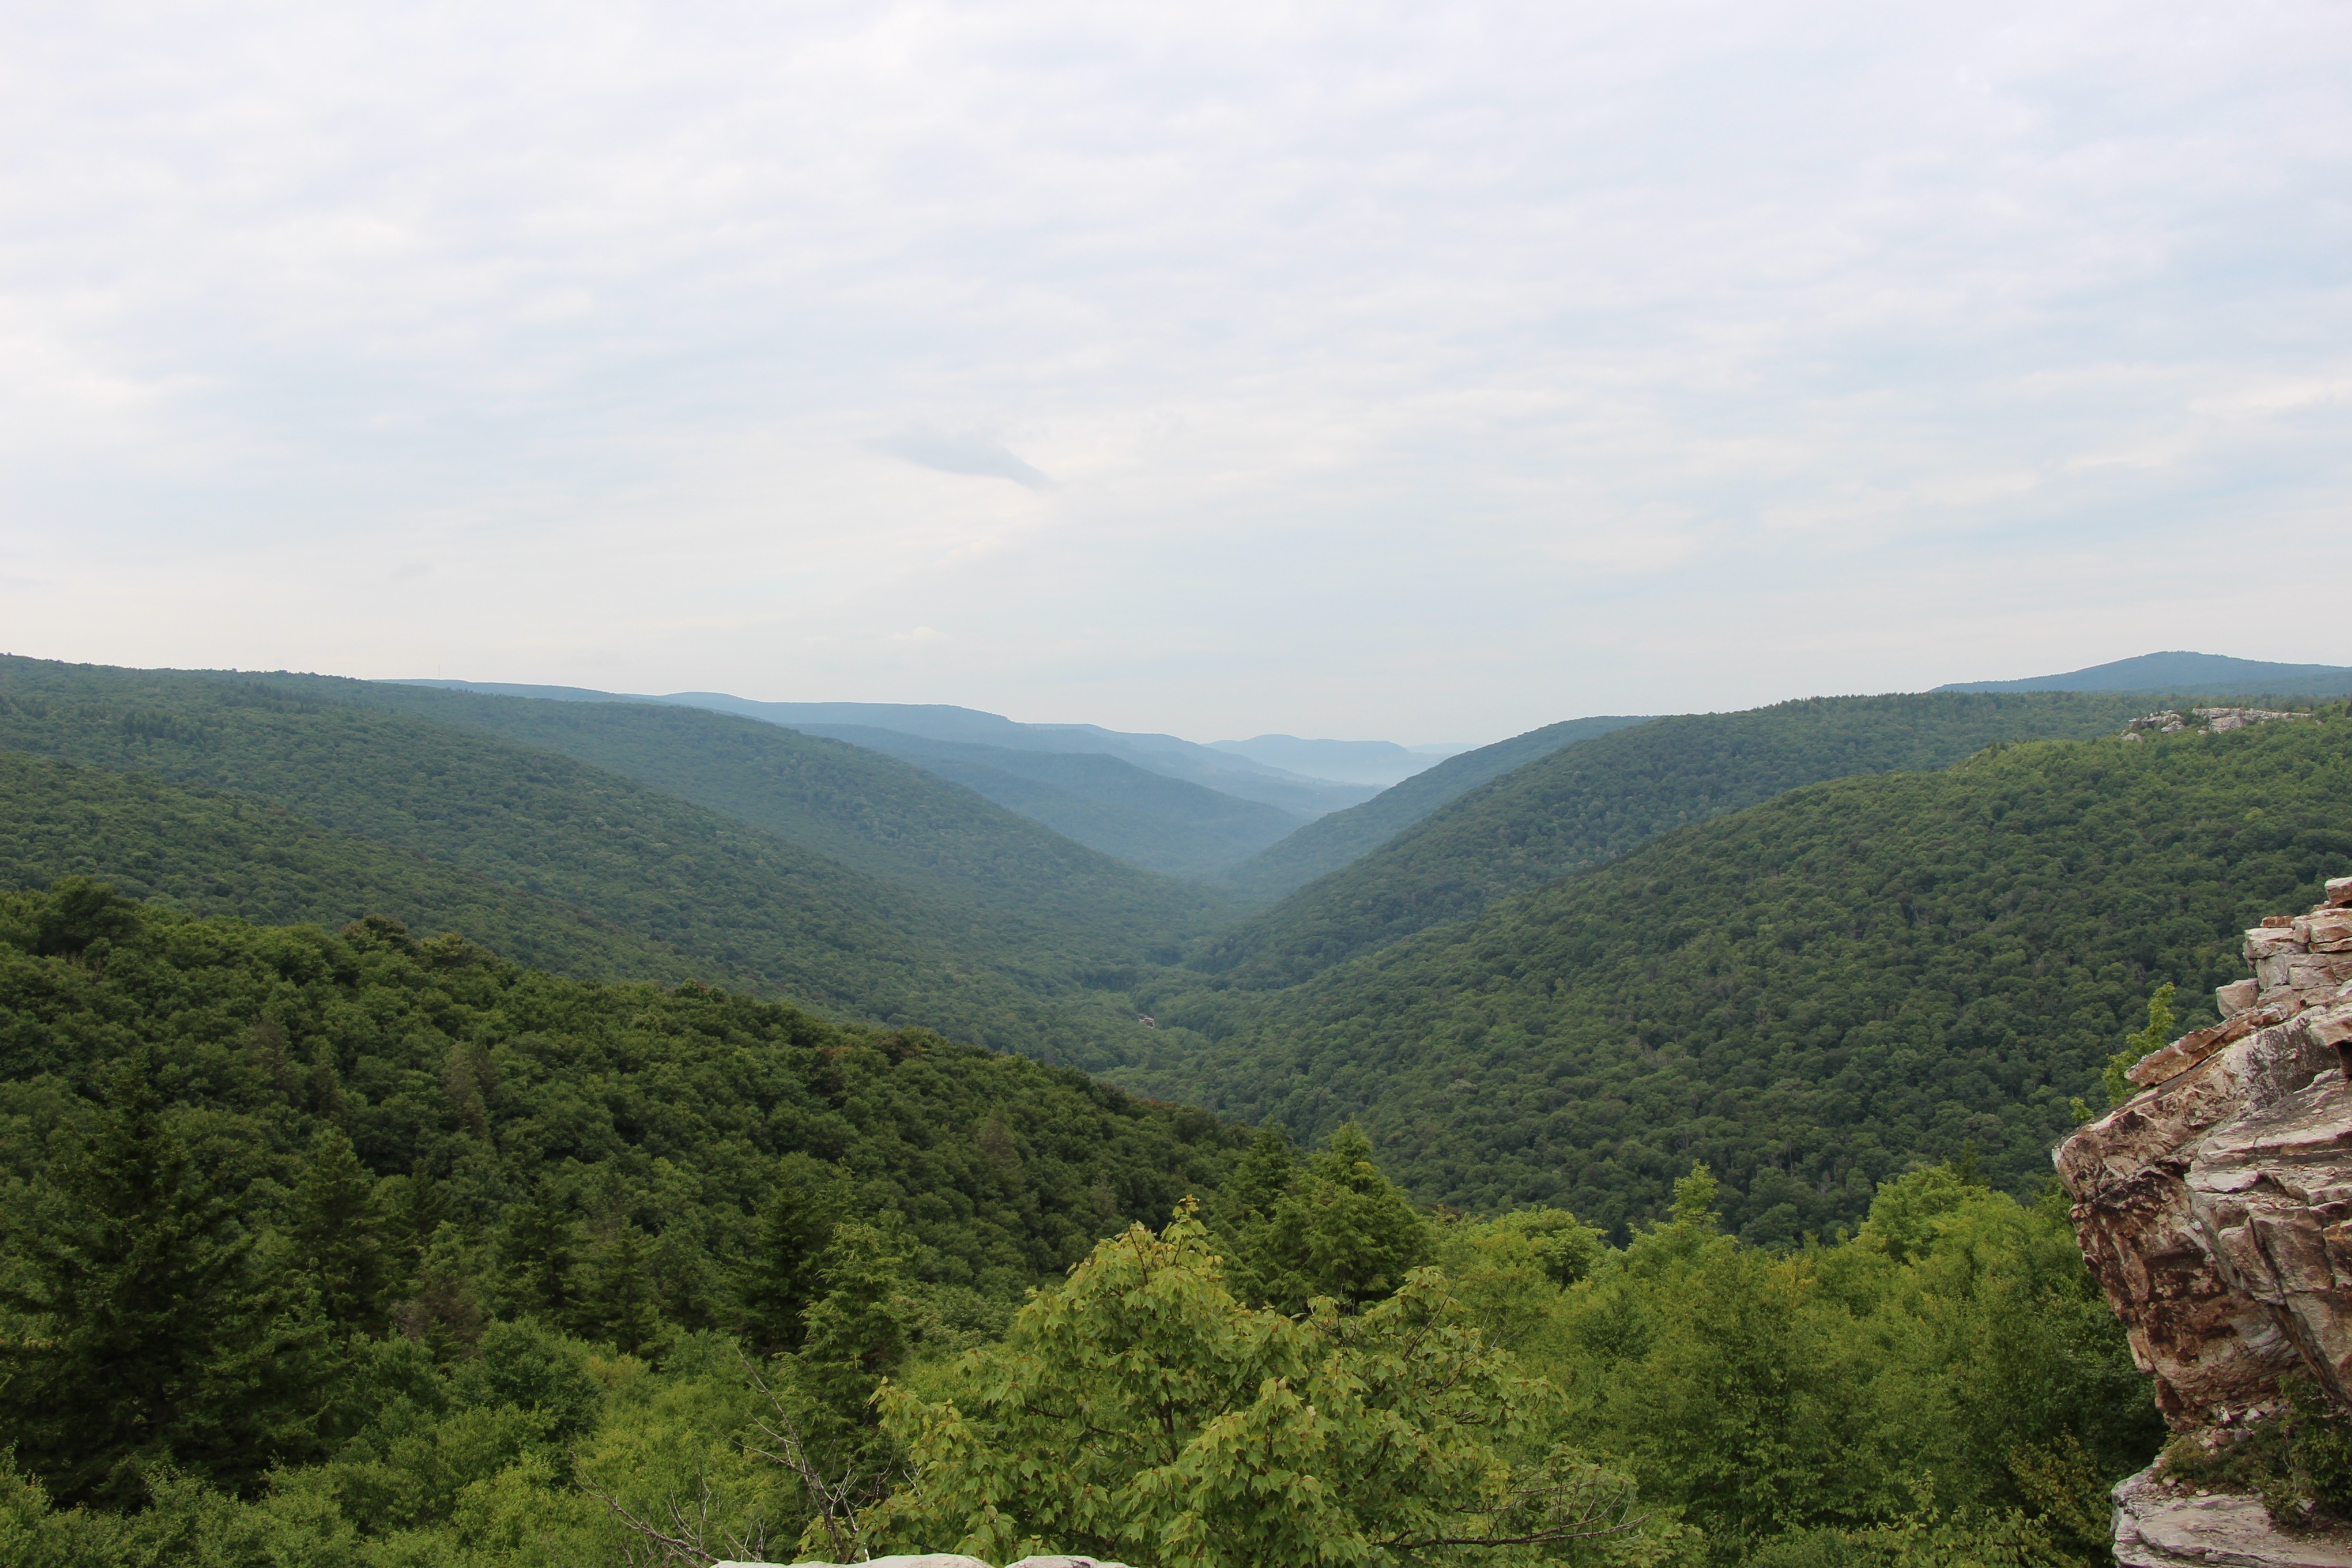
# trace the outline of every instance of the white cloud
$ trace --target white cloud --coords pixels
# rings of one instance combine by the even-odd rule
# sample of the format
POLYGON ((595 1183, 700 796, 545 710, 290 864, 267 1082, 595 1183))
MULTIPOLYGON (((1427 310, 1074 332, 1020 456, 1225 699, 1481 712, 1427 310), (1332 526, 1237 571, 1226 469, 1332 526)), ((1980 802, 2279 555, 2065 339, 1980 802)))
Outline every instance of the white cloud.
POLYGON ((2000 4, 1937 13, 1825 4, 1197 5, 1125 14, 1055 0, 862 5, 330 7, 96 4, 13 6, 0 34, 0 606, 17 650, 109 660, 415 672, 425 659, 487 679, 927 701, 1190 732, 1491 736, 1582 710, 1654 710, 2066 668, 2158 647, 2334 660, 2322 616, 2282 616, 2247 541, 2292 537, 2304 583, 2352 568, 2352 293, 2344 289, 2352 15, 2332 5, 2000 4))

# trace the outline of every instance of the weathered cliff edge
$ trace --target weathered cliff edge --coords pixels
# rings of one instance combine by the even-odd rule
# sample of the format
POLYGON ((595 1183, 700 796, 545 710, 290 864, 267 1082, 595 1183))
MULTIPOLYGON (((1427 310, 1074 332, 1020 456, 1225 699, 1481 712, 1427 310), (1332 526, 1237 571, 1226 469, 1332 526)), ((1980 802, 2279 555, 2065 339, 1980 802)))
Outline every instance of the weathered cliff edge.
MULTIPOLYGON (((2217 992, 2223 1020, 2143 1058, 2127 1074, 2143 1092, 2060 1143, 2053 1154, 2087 1262, 2126 1328, 2137 1363, 2155 1380, 2158 1407, 2176 1432, 2197 1433, 2244 1424, 2276 1409, 2283 1378, 2300 1373, 2352 1409, 2352 877, 2328 882, 2326 900, 2305 915, 2271 917, 2247 934, 2245 953, 2256 974, 2217 992)), ((2255 1499, 2201 1495, 2168 1485, 2153 1470, 2126 1479, 2115 1491, 2117 1559, 2128 1568, 2279 1564, 2352 1568, 2352 1540, 2324 1532, 2279 1533, 2255 1499)))

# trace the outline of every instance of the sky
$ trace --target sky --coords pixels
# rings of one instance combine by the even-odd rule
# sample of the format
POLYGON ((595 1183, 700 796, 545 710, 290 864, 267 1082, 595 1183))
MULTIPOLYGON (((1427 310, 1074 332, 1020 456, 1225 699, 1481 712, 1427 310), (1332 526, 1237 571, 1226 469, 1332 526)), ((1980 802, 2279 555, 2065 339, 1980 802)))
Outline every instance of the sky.
POLYGON ((2340 664, 2352 536, 2352 5, 1643 3, 858 4, 160 5, 16 0, 0 19, 0 648, 89 662, 473 679, 802 700, 934 701, 1206 740, 1273 731, 1426 743, 1483 742, 1580 714, 1738 708, 1788 697, 2046 673, 2165 647, 2340 664))

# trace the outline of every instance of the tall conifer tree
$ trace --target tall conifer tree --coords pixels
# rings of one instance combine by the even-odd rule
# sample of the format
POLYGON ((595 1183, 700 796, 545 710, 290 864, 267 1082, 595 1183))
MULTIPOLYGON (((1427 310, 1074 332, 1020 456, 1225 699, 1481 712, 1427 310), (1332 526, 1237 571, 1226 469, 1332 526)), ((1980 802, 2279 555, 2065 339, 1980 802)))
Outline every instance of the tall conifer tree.
POLYGON ((10 1364, 0 1395, 20 1456, 61 1501, 133 1501, 143 1493, 142 1468, 167 1462, 236 1484, 269 1462, 266 1404, 250 1397, 269 1304, 250 1276, 247 1242, 236 1233, 226 1196, 196 1169, 186 1146, 167 1120, 143 1049, 117 1068, 99 1121, 41 1183, 29 1224, 14 1240, 21 1267, 0 1281, 0 1302, 33 1316, 44 1328, 5 1349, 10 1364))
POLYGON ((765 1355, 795 1350, 803 1342, 806 1311, 824 1288, 820 1269, 836 1222, 845 1216, 847 1205, 837 1172, 810 1156, 795 1152, 779 1162, 775 1185, 760 1213, 757 1243, 737 1276, 740 1331, 754 1350, 765 1355))
POLYGON ((370 1332, 380 1331, 387 1320, 388 1260, 378 1231, 373 1177, 359 1162, 349 1137, 331 1123, 315 1135, 297 1194, 292 1233, 299 1266, 315 1285, 324 1314, 334 1324, 370 1332))

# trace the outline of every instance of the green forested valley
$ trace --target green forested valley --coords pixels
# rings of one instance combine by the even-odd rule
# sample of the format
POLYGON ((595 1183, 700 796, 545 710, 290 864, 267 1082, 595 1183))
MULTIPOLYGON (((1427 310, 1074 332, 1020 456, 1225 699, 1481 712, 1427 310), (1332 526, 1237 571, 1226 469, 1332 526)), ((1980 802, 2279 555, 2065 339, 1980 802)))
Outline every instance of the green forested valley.
POLYGON ((1315 820, 1218 875, 1218 883, 1257 903, 1286 897, 1303 885, 1356 861, 1443 805, 1486 782, 1569 745, 1646 721, 1638 718, 1604 716, 1566 721, 1449 758, 1382 792, 1375 798, 1315 820))
POLYGON ((1149 868, 1186 877, 1207 877, 1294 832, 1302 816, 1272 804, 1227 795, 1192 781, 1148 771, 1121 757, 1101 753, 1041 751, 940 740, 862 725, 832 724, 820 731, 830 738, 896 756, 1034 820, 1068 839, 1149 868))
MULTIPOLYGON (((96 669, 0 659, 0 749, 226 792, 545 900, 676 951, 701 975, 792 996, 845 1016, 934 1026, 975 1042, 1087 1064, 1107 1059, 1106 1042, 1139 1031, 1126 1005, 1101 994, 1205 921, 1211 896, 1058 841, 1032 824, 889 759, 720 715, 635 707, 493 700, 347 682, 96 669), (636 767, 665 782, 680 757, 699 757, 702 805, 631 776, 636 767), (493 724, 467 706, 497 701, 521 715, 493 724), (857 866, 829 853, 863 841, 857 866), (435 720, 403 710, 434 704, 435 720), (929 836, 900 825, 929 820, 929 836)), ((426 922, 430 909, 400 904, 383 911, 426 922)), ((266 915, 217 898, 207 909, 266 915)))
MULTIPOLYGON (((875 750, 698 708, 643 703, 590 703, 499 698, 404 685, 281 677, 272 683, 352 705, 381 708, 551 751, 694 803, 958 910, 999 933, 1005 945, 1093 942, 1106 952, 1161 951, 1221 922, 1230 910, 1224 898, 1197 885, 1147 872, 1093 850, 875 750)), ((1128 768, 1141 780, 1247 808, 1255 805, 1128 768)), ((1090 759, 1040 752, 1040 757, 1083 763, 1090 759)))
POLYGON ((2024 1192, 2047 1171, 2046 1152, 2158 984, 2177 983, 2192 1023, 2210 1017, 2210 988, 2242 974, 2239 932, 2254 913, 2305 906, 2352 863, 2352 721, 2339 706, 2319 720, 2142 743, 2047 742, 1996 746, 1945 772, 1876 774, 1817 784, 1675 832, 1601 867, 1502 900, 1475 919, 1433 929, 1280 993, 1181 991, 1149 1004, 1218 1042, 1205 1052, 1166 1047, 1127 1081, 1308 1131, 1360 1119, 1400 1176, 1423 1196, 1480 1208, 1542 1200, 1608 1226, 1657 1214, 1675 1175, 1703 1159, 1727 1182, 1727 1214, 1754 1239, 1780 1242, 1860 1216, 1875 1184, 1916 1159, 1977 1159, 2001 1187, 2024 1192))
POLYGON ((10 1436, 0 1548, 22 1563, 511 1563, 685 1560, 961 1546, 1001 1559, 1048 1542, 1149 1564, 1440 1557, 1627 1563, 1928 1560, 2088 1562, 2098 1485, 2150 1450, 2153 1412, 2058 1216, 1938 1167, 1889 1184, 1853 1241, 1779 1255, 1719 1233, 1706 1174, 1686 1175, 1668 1221, 1621 1247, 1556 1209, 1476 1222, 1417 1210, 1345 1129, 1318 1152, 922 1032, 848 1028, 702 986, 596 985, 526 972, 455 937, 421 941, 380 918, 336 932, 189 917, 71 880, 0 904, 0 1411, 10 1436), (1325 1490, 1254 1486, 1261 1452, 1325 1490))
POLYGON ((2030 696, 1933 695, 1811 699, 1749 711, 1652 720, 1563 745, 1452 800, 1341 868, 1307 885, 1278 905, 1198 945, 1191 962, 1237 987, 1265 988, 1296 984, 1351 957, 1444 922, 1474 915, 1494 900, 1622 854, 1661 834, 1814 782, 1856 774, 1945 766, 2000 741, 2110 734, 2147 706, 2148 699, 2040 692, 2030 696))
POLYGON ((2168 982, 2190 1026, 2237 963, 2237 931, 2352 869, 2352 717, 2342 705, 2231 734, 2113 739, 2148 700, 2054 693, 1822 699, 1737 714, 1566 721, 1450 761, 1220 873, 1198 845, 1266 824, 1187 798, 1154 810, 1202 812, 1192 881, 1099 855, 911 758, 684 706, 558 701, 296 676, 122 670, 0 659, 0 1563, 525 1568, 1073 1551, 1143 1568, 1544 1563, 1676 1568, 2098 1564, 2107 1556, 2105 1487, 2148 1460, 2163 1432, 2049 1182, 2047 1152, 2168 982))

